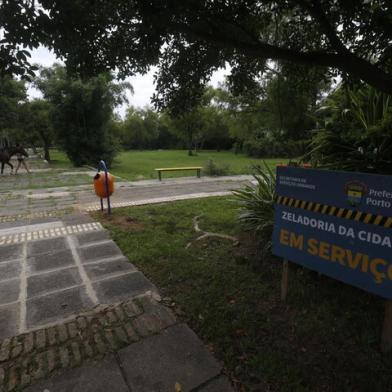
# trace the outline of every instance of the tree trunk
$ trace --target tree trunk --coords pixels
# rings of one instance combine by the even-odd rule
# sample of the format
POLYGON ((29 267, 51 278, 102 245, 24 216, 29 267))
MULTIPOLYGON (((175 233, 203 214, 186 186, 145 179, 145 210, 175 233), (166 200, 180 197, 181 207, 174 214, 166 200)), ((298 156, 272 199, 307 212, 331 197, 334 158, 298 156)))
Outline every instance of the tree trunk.
POLYGON ((193 133, 192 128, 188 125, 187 129, 188 131, 188 156, 193 156, 192 145, 193 133))
POLYGON ((48 143, 44 143, 44 159, 49 162, 50 162, 50 156, 49 147, 50 147, 48 143))

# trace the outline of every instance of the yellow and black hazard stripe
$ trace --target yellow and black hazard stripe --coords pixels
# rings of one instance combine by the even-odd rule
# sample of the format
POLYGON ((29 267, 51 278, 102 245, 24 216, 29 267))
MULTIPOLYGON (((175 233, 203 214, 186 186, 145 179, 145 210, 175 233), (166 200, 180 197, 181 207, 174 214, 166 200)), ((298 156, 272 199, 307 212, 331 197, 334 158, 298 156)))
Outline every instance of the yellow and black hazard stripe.
POLYGON ((277 196, 276 203, 282 205, 296 208, 309 211, 337 217, 341 218, 384 227, 388 228, 392 227, 392 217, 387 217, 380 215, 368 213, 350 209, 326 205, 324 204, 307 201, 281 196, 277 196))

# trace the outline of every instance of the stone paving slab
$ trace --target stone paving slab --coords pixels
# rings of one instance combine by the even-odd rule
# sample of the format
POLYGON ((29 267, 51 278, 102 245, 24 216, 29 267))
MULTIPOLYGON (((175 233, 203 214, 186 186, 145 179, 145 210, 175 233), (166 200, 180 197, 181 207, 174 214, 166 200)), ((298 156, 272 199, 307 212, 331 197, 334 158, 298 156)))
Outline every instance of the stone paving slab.
POLYGON ((20 303, 14 303, 6 305, 0 305, 0 339, 4 337, 14 336, 19 333, 20 315, 20 303))
MULTIPOLYGON (((55 222, 57 222, 59 218, 56 216, 50 217, 52 216, 40 217, 39 216, 35 217, 34 214, 26 224, 27 225, 46 223, 50 223, 55 224, 55 222)), ((53 227, 53 225, 50 226, 53 227)))
POLYGON ((29 299, 26 302, 26 329, 29 330, 52 323, 59 322, 66 319, 67 317, 87 309, 89 309, 96 305, 89 297, 86 290, 82 285, 78 287, 70 288, 52 293, 29 299))
POLYGON ((40 273, 53 270, 64 268, 76 265, 70 248, 58 251, 39 255, 27 258, 27 266, 26 264, 27 273, 31 275, 35 273, 40 273))
POLYGON ((107 392, 111 391, 116 392, 130 392, 122 375, 121 370, 115 358, 111 355, 102 360, 85 364, 78 368, 56 373, 48 380, 44 380, 24 390, 27 392, 107 392))
POLYGON ((119 351, 119 357, 131 390, 141 392, 162 391, 175 391, 175 384, 179 383, 183 391, 190 391, 210 379, 219 375, 221 368, 191 329, 184 324, 180 324, 164 330, 161 334, 145 339, 119 351))
POLYGON ((82 280, 78 271, 78 269, 76 266, 70 268, 58 270, 50 272, 38 274, 27 278, 27 299, 46 294, 49 292, 56 291, 67 288, 67 287, 78 286, 82 284, 82 280))
POLYGON ((19 259, 22 257, 23 249, 22 245, 4 245, 6 246, 2 246, 0 256, 0 263, 4 262, 5 261, 9 261, 19 259))
POLYGON ((78 235, 77 238, 78 244, 81 246, 95 242, 100 242, 111 239, 110 238, 109 233, 106 231, 93 231, 95 232, 83 233, 78 235))
POLYGON ((17 227, 21 227, 21 228, 29 224, 30 220, 25 218, 26 219, 22 219, 14 220, 17 219, 15 216, 16 215, 12 215, 11 214, 9 222, 7 219, 6 221, 6 217, 0 217, 0 230, 13 228, 17 227))
POLYGON ((156 287, 139 272, 134 272, 99 281, 93 283, 93 287, 97 294, 100 303, 106 303, 119 302, 134 296, 140 295, 146 292, 157 292, 156 287))
POLYGON ((14 261, 2 262, 0 264, 0 282, 4 280, 6 280, 18 277, 21 271, 21 261, 19 260, 12 260, 14 261))
POLYGON ((27 211, 11 209, 12 208, 7 209, 7 214, 0 214, 0 228, 6 228, 20 226, 26 226, 30 224, 45 222, 49 222, 54 218, 56 218, 69 214, 72 209, 68 208, 63 208, 49 209, 45 211, 37 212, 39 211, 27 211))
POLYGON ((86 264, 84 267, 89 278, 94 281, 101 279, 106 276, 109 277, 113 275, 119 275, 122 273, 136 272, 136 268, 125 258, 118 259, 114 259, 92 263, 86 264))
POLYGON ((83 247, 79 248, 78 251, 82 260, 82 263, 86 263, 100 259, 105 258, 120 256, 123 254, 116 244, 112 241, 107 241, 93 246, 83 247))
POLYGON ((48 222, 42 221, 38 224, 3 229, 3 234, 7 232, 9 236, 0 236, 0 266, 0 338, 4 338, 62 321, 73 315, 92 308, 100 304, 108 304, 122 301, 149 292, 157 293, 157 289, 124 257, 120 249, 110 238, 107 231, 84 215, 74 213, 70 216, 48 222), (12 244, 3 244, 9 241, 19 242, 12 244), (50 236, 42 240, 46 235, 50 236))
POLYGON ((15 225, 5 228, 0 229, 0 237, 7 235, 16 234, 20 234, 29 232, 33 232, 38 230, 55 229, 64 226, 62 222, 57 219, 59 218, 53 218, 48 223, 47 219, 43 220, 39 223, 32 223, 26 224, 22 226, 15 225))
POLYGON ((27 252, 28 256, 33 256, 43 254, 52 254, 58 251, 67 249, 67 245, 64 237, 59 237, 61 238, 56 238, 52 239, 35 241, 27 244, 27 252))
POLYGON ((71 225, 80 224, 84 224, 93 223, 94 221, 89 215, 85 214, 81 214, 78 212, 72 212, 65 215, 61 218, 65 225, 69 226, 71 225))
POLYGON ((0 305, 5 304, 12 303, 17 301, 19 297, 19 293, 20 279, 14 278, 13 279, 7 280, 0 282, 0 305))

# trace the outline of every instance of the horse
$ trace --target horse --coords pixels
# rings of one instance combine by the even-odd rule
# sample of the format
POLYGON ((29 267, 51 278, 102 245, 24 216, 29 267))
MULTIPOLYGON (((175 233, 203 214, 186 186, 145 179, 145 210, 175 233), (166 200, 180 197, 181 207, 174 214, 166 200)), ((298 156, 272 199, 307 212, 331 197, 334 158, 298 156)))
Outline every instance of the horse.
POLYGON ((21 154, 25 156, 26 157, 28 157, 28 154, 24 148, 20 146, 15 146, 13 147, 4 147, 4 148, 0 150, 1 175, 3 173, 5 165, 5 164, 9 165, 11 168, 11 174, 13 174, 13 166, 10 162, 11 157, 16 154, 21 154))

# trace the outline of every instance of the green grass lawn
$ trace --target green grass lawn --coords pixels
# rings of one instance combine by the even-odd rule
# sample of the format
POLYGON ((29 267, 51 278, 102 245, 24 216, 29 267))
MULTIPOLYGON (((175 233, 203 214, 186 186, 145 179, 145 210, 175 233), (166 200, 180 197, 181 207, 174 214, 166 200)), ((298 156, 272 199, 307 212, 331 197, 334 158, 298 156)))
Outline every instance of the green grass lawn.
POLYGON ((383 315, 383 299, 291 264, 287 304, 280 303, 281 259, 259 260, 254 255, 254 241, 242 233, 236 219, 236 206, 228 198, 211 198, 156 205, 119 209, 109 218, 95 214, 111 232, 116 242, 131 261, 158 286, 167 303, 194 329, 225 366, 227 373, 240 391, 301 391, 305 392, 384 391, 392 391, 391 356, 382 356, 378 349, 383 315), (201 214, 200 227, 204 230, 240 236, 240 246, 234 246, 230 241, 218 239, 196 242, 187 250, 186 245, 198 236, 193 229, 192 218, 201 214))
POLYGON ((65 169, 71 169, 75 167, 73 165, 67 156, 65 152, 55 149, 51 149, 50 152, 50 156, 51 160, 50 163, 50 167, 54 168, 65 169))
MULTIPOLYGON (((219 152, 213 151, 201 151, 195 156, 188 156, 186 150, 156 150, 152 151, 129 151, 121 152, 117 155, 111 169, 111 173, 130 180, 158 178, 154 168, 167 167, 196 166, 204 166, 210 157, 217 165, 228 165, 228 174, 250 174, 252 164, 260 164, 262 160, 248 157, 243 154, 235 154, 230 151, 223 151, 219 152)), ((172 172, 163 173, 163 177, 174 177, 195 175, 195 173, 187 172, 172 172)), ((266 161, 273 166, 278 163, 287 162, 287 159, 267 159, 266 161)))
MULTIPOLYGON (((250 174, 252 171, 252 165, 262 163, 261 159, 250 158, 244 154, 235 154, 230 151, 202 151, 194 156, 188 156, 186 150, 155 150, 151 151, 125 151, 117 154, 112 165, 109 169, 114 175, 130 180, 155 179, 157 175, 154 169, 160 167, 205 166, 209 158, 219 165, 228 167, 227 174, 250 174)), ((54 149, 50 151, 51 157, 50 167, 61 169, 75 169, 67 157, 65 153, 59 150, 54 149)), ((163 178, 173 177, 192 176, 197 174, 186 171, 184 172, 169 172, 163 173, 163 178)), ((265 161, 272 167, 279 163, 284 163, 288 160, 284 158, 282 159, 266 159, 265 161)))

